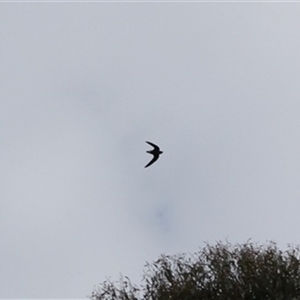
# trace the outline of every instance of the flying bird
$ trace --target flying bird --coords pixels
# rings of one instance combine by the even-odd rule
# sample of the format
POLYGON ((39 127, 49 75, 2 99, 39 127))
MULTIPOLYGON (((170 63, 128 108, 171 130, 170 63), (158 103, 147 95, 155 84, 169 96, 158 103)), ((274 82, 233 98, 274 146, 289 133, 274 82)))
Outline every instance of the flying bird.
POLYGON ((147 143, 153 147, 155 148, 149 151, 145 151, 148 153, 153 155, 153 156, 152 160, 144 167, 146 168, 153 164, 159 157, 159 155, 163 153, 158 146, 150 142, 146 141, 146 143, 147 143))

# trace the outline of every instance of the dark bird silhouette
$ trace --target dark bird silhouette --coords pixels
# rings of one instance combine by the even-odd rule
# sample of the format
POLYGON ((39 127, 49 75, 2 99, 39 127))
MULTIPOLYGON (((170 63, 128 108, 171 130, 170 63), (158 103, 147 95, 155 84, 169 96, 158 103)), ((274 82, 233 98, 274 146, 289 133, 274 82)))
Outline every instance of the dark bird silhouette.
POLYGON ((150 142, 146 141, 146 143, 147 143, 153 147, 155 148, 150 151, 145 151, 148 153, 153 155, 153 157, 151 161, 145 166, 145 168, 148 167, 154 163, 159 157, 159 155, 163 153, 158 146, 150 142))

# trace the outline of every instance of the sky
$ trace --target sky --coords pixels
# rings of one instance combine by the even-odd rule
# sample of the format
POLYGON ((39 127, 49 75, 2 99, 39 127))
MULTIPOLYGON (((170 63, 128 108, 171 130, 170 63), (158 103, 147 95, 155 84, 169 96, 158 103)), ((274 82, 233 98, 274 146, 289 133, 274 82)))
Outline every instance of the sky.
POLYGON ((104 279, 118 280, 121 274, 129 276, 134 283, 139 283, 146 263, 156 260, 161 254, 195 253, 208 242, 213 245, 218 241, 237 243, 275 241, 283 251, 288 244, 299 245, 300 211, 300 58, 300 3, 131 3, 0 3, 0 266, 0 298, 86 298, 104 279), (152 157, 145 152, 152 148, 144 141, 150 141, 160 146, 163 153, 157 162, 148 168, 143 168, 152 157))

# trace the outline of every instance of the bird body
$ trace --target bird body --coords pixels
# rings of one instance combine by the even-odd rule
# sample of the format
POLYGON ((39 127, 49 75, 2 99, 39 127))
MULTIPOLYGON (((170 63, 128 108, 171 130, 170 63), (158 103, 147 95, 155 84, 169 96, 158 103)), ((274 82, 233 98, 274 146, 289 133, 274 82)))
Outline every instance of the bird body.
POLYGON ((159 157, 159 155, 163 153, 158 146, 150 142, 146 141, 146 143, 147 143, 153 147, 153 149, 149 151, 145 151, 148 153, 153 155, 153 156, 152 160, 144 167, 146 168, 153 164, 159 157))

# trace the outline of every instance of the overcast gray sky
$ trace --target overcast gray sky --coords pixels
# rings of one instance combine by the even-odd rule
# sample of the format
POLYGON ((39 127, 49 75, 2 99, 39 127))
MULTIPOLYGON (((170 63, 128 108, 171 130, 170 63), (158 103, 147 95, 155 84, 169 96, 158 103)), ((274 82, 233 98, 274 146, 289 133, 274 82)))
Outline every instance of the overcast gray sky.
POLYGON ((214 244, 217 240, 243 243, 249 239, 261 243, 272 240, 284 249, 288 243, 299 244, 300 211, 300 3, 104 3, 0 3, 0 241, 0 297, 82 297, 91 294, 94 287, 108 277, 114 280, 122 273, 139 283, 146 260, 150 262, 162 255, 196 251, 207 242, 214 244), (159 160, 148 168, 143 168, 152 157, 145 152, 151 149, 146 140, 157 143, 164 152, 159 160))

